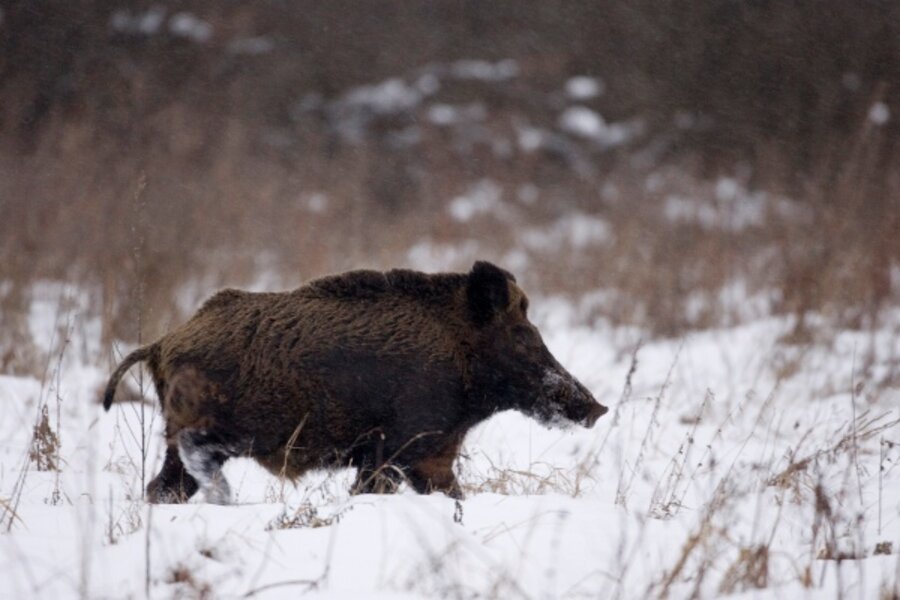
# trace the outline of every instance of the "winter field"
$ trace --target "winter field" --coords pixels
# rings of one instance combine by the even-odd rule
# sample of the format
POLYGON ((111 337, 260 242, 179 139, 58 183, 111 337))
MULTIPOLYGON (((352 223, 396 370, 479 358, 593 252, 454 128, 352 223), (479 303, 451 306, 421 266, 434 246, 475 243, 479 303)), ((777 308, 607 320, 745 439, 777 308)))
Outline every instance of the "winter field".
POLYGON ((334 3, 300 0, 251 3, 28 0, 0 7, 0 586, 0 598, 246 598, 623 599, 738 598, 900 600, 900 55, 900 3, 766 3, 696 0, 689 7, 605 1, 334 3), (468 271, 475 260, 488 260, 512 272, 531 300, 529 314, 555 357, 611 410, 592 428, 547 429, 519 413, 499 413, 469 432, 455 470, 466 496, 461 502, 438 494, 350 495, 353 471, 316 472, 292 484, 241 457, 225 464, 234 504, 149 505, 142 493, 163 462, 163 418, 146 372, 131 368, 109 413, 100 406, 101 391, 119 358, 184 321, 218 288, 282 291, 329 273, 361 268, 468 271))
MULTIPOLYGON (((225 465, 236 503, 226 507, 204 504, 201 496, 182 506, 147 505, 141 498, 143 484, 160 466, 161 418, 144 380, 146 402, 120 402, 106 415, 97 402, 110 369, 97 365, 99 323, 85 316, 87 307, 77 289, 47 283, 35 294, 28 326, 47 356, 41 377, 0 376, 0 553, 0 595, 11 598, 294 598, 664 598, 740 596, 759 598, 896 598, 900 588, 900 407, 897 392, 900 314, 892 312, 876 332, 840 332, 804 346, 783 343, 792 326, 790 318, 759 318, 740 326, 697 332, 661 341, 646 340, 640 331, 585 318, 582 305, 554 297, 532 298, 534 318, 554 355, 612 410, 592 429, 548 430, 518 413, 500 413, 471 432, 456 468, 468 497, 459 503, 441 494, 348 495, 351 471, 309 475, 296 486, 273 477, 245 458, 225 465)), ((128 384, 140 399, 140 373, 134 368, 128 384)))

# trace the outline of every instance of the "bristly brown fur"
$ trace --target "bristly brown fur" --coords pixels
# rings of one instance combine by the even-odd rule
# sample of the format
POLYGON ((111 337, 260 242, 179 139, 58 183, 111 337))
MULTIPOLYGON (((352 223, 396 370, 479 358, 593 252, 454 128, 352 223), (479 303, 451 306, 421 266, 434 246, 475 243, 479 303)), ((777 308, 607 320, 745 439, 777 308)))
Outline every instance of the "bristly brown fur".
MULTIPOLYGON (((407 270, 359 271, 323 278, 288 293, 264 293, 224 290, 211 297, 189 321, 154 343, 129 355, 112 375, 106 399, 111 403, 116 383, 131 363, 146 360, 161 400, 170 445, 162 472, 151 484, 155 498, 166 501, 190 495, 195 490, 175 448, 182 431, 198 432, 192 440, 215 445, 216 453, 250 455, 271 471, 295 479, 311 468, 353 465, 359 469, 357 491, 368 491, 373 472, 403 473, 419 492, 434 489, 460 495, 452 467, 466 431, 498 410, 516 408, 533 415, 547 412, 533 406, 539 399, 543 374, 549 369, 571 378, 554 360, 525 316, 526 300, 511 274, 488 263, 477 263, 470 274, 426 274, 407 270), (288 444, 301 421, 305 424, 289 449, 288 444)), ((566 396, 576 421, 599 406, 576 381, 566 396)))

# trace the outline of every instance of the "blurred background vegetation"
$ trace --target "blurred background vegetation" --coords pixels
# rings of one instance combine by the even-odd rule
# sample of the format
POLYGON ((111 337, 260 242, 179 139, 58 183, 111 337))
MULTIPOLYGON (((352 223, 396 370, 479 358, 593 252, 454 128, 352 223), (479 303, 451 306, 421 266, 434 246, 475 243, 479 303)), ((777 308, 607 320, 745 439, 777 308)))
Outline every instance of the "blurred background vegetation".
POLYGON ((197 298, 223 284, 293 287, 317 275, 350 268, 407 266, 464 269, 478 256, 507 265, 535 293, 568 295, 581 304, 583 317, 636 325, 661 336, 737 322, 755 305, 765 312, 795 315, 797 340, 810 337, 814 322, 869 328, 898 297, 900 269, 900 3, 734 0, 565 2, 561 0, 364 2, 341 0, 147 2, 2 0, 0 9, 0 370, 16 370, 26 355, 28 305, 39 281, 73 281, 90 296, 106 342, 156 336, 191 310, 197 298))

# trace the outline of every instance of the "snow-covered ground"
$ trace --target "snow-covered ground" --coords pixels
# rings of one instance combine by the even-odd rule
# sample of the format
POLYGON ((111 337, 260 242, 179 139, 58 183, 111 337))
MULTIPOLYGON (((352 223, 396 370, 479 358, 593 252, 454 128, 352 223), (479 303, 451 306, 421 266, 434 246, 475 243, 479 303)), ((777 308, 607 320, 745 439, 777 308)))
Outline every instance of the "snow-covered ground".
POLYGON ((763 598, 889 598, 900 593, 900 372, 900 314, 888 315, 878 332, 841 332, 807 347, 778 342, 793 326, 787 318, 760 319, 738 327, 694 333, 675 340, 642 340, 641 332, 587 320, 568 301, 533 297, 534 317, 553 353, 611 410, 593 429, 548 430, 516 413, 499 414, 470 433, 457 469, 468 495, 460 504, 440 494, 348 495, 351 472, 312 474, 295 486, 275 479, 244 458, 225 466, 237 503, 223 507, 195 501, 183 506, 150 506, 141 501, 142 478, 151 479, 160 463, 160 417, 153 404, 142 405, 122 402, 105 414, 96 401, 110 369, 100 365, 96 323, 82 317, 85 302, 53 303, 38 296, 31 325, 37 340, 54 350, 41 377, 0 377, 0 596, 12 598, 242 597, 275 598, 625 598, 741 595, 763 598), (44 434, 43 460, 55 460, 60 470, 39 471, 29 455, 43 406, 58 443, 44 434))

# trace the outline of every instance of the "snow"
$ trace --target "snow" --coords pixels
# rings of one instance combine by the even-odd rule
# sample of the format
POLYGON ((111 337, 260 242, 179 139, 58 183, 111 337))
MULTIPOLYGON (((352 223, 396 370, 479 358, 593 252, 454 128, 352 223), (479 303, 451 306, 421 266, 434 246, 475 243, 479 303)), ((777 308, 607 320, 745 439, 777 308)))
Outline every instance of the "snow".
POLYGON ((418 105, 422 98, 421 92, 409 86, 402 80, 398 78, 393 78, 376 85, 359 87, 352 90, 343 98, 347 104, 368 107, 375 112, 381 114, 389 114, 401 111, 418 105))
POLYGON ((605 220, 589 215, 578 213, 574 213, 562 217, 545 227, 533 227, 523 230, 520 234, 520 239, 524 247, 534 251, 539 251, 569 246, 574 249, 579 249, 588 246, 609 243, 612 239, 613 235, 611 227, 605 220))
POLYGON ((559 117, 559 125, 561 129, 576 136, 592 140, 604 146, 609 147, 620 145, 630 140, 637 133, 638 127, 631 125, 616 123, 610 124, 606 122, 600 114, 589 108, 582 106, 573 106, 564 110, 559 117))
MULTIPOLYGON (((46 283, 34 298, 33 329, 46 335, 68 322, 71 339, 61 360, 53 359, 43 379, 0 375, 0 598, 191 597, 207 593, 216 597, 407 598, 627 598, 744 595, 755 598, 875 597, 897 584, 900 565, 900 437, 896 358, 900 355, 900 313, 888 311, 878 331, 836 331, 830 342, 795 347, 778 342, 794 326, 790 318, 759 317, 737 326, 693 333, 679 339, 651 339, 635 328, 617 327, 591 316, 590 304, 557 297, 532 297, 531 315, 553 354, 611 410, 592 428, 547 429, 515 411, 498 414, 469 432, 456 470, 468 496, 459 504, 441 494, 347 495, 352 472, 311 473, 295 487, 272 477, 248 459, 232 460, 224 468, 237 504, 223 507, 195 501, 182 506, 148 506, 141 501, 142 438, 147 440, 146 478, 153 477, 161 459, 161 419, 154 405, 139 406, 122 402, 105 414, 95 401, 110 369, 79 349, 97 346, 76 338, 98 336, 76 289, 46 283), (59 418, 61 472, 38 472, 27 461, 32 425, 46 404, 53 428, 59 418), (765 548, 766 586, 758 590, 740 568, 756 548, 765 548), (892 542, 892 555, 874 554, 878 542, 892 542), (843 561, 822 559, 829 552, 853 556, 843 561), (73 301, 58 303, 62 291, 73 301)), ((478 247, 423 245, 409 252, 419 267, 430 268, 477 254, 478 247)), ((586 243, 603 242, 610 233, 601 219, 584 215, 549 227, 550 232, 586 229, 586 243)), ((126 384, 136 387, 136 368, 126 384)))
POLYGON ((307 210, 313 213, 323 213, 328 207, 329 202, 328 197, 325 193, 317 192, 303 196, 302 203, 307 210))
POLYGON ((522 127, 518 133, 518 144, 521 149, 526 152, 532 152, 538 150, 544 143, 545 134, 539 129, 531 127, 522 127))
POLYGON ((189 12, 178 12, 171 17, 169 24, 169 31, 176 36, 186 38, 197 43, 205 43, 213 36, 213 28, 209 23, 197 17, 193 14, 189 12))
POLYGON ((116 10, 111 14, 110 25, 115 31, 125 33, 151 35, 157 33, 161 28, 162 24, 165 19, 165 9, 159 6, 153 6, 143 12, 135 14, 123 9, 116 10))
POLYGON ((434 91, 422 91, 430 89, 428 85, 411 85, 401 78, 391 78, 376 84, 360 86, 350 89, 339 98, 329 104, 327 108, 330 118, 341 135, 350 142, 359 142, 364 138, 370 121, 376 116, 388 116, 412 110, 419 106, 424 98, 434 91))
POLYGON ((487 111, 483 104, 477 102, 461 106, 457 106, 440 103, 432 105, 428 110, 427 115, 428 120, 434 124, 440 126, 449 126, 461 123, 484 120, 487 115, 487 111))
POLYGON ((560 124, 563 129, 575 134, 585 137, 597 137, 602 135, 606 132, 607 125, 604 119, 596 112, 588 108, 581 106, 576 106, 567 109, 560 117, 560 124))
POLYGON ((475 216, 485 214, 499 214, 505 211, 501 202, 502 188, 495 182, 485 179, 474 184, 467 194, 456 197, 448 204, 447 210, 456 221, 463 222, 471 221, 475 216))
POLYGON ((447 271, 457 267, 461 264, 472 264, 477 258, 481 251, 481 246, 474 240, 466 240, 456 243, 437 243, 429 240, 425 240, 413 245, 407 252, 406 258, 411 267, 419 270, 440 271, 447 271))
POLYGON ((868 114, 868 119, 874 124, 878 126, 884 126, 890 119, 890 108, 884 103, 879 101, 874 103, 870 108, 868 114))
MULTIPOLYGON (((762 192, 751 192, 741 182, 729 177, 722 177, 714 182, 711 198, 690 197, 677 194, 670 194, 665 197, 663 205, 663 215, 672 222, 699 225, 708 229, 723 229, 735 232, 764 225, 769 210, 782 219, 802 223, 808 216, 799 205, 781 197, 772 197, 762 192)), ((647 180, 647 187, 651 190, 662 182, 647 180)))
MULTIPOLYGON (((149 36, 157 34, 161 31, 166 20, 166 10, 163 6, 154 5, 141 12, 134 12, 124 9, 117 9, 111 14, 109 25, 114 31, 125 34, 149 36)), ((212 25, 206 21, 187 11, 183 11, 173 14, 168 20, 168 31, 174 36, 184 38, 199 44, 206 43, 211 39, 214 32, 212 25)))
POLYGON ((605 86, 602 80, 593 77, 585 76, 576 76, 567 80, 565 84, 565 91, 567 96, 571 99, 581 101, 595 98, 603 94, 605 90, 605 86))

